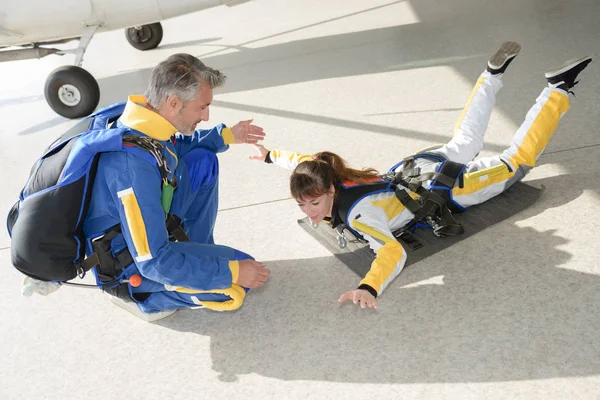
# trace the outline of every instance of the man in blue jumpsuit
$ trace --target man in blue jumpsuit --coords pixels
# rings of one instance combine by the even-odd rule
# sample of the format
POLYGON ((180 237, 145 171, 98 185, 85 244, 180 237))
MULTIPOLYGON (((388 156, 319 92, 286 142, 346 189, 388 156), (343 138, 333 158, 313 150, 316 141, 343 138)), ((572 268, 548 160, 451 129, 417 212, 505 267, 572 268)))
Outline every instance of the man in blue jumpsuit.
POLYGON ((141 285, 127 287, 132 302, 114 298, 115 303, 145 319, 154 320, 168 315, 181 307, 204 307, 219 310, 232 310, 241 306, 248 288, 261 287, 268 278, 269 269, 246 254, 231 248, 214 244, 213 233, 218 203, 218 177, 219 167, 216 153, 226 151, 232 143, 256 143, 264 138, 263 129, 244 120, 229 128, 222 124, 208 130, 196 130, 197 123, 209 120, 209 108, 213 98, 213 88, 223 85, 226 77, 220 72, 206 66, 197 58, 188 54, 174 54, 153 69, 146 94, 142 96, 130 96, 121 117, 117 122, 118 126, 129 128, 134 135, 147 136, 160 142, 169 171, 168 180, 177 182, 169 212, 179 217, 190 241, 184 242, 171 242, 165 224, 166 214, 161 202, 161 189, 163 180, 156 165, 148 161, 149 154, 143 150, 102 153, 100 157, 89 209, 83 226, 89 252, 93 241, 115 225, 121 224, 121 232, 111 241, 111 249, 114 254, 127 247, 135 263, 124 269, 124 277, 133 282, 131 277, 136 275, 142 278, 141 285))

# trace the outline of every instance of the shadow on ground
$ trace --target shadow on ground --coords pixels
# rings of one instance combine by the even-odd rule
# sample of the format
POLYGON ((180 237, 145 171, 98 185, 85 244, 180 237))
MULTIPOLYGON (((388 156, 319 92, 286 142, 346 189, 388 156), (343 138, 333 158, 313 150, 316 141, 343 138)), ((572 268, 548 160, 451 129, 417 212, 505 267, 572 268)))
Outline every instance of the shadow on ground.
POLYGON ((576 181, 567 175, 527 182, 536 186, 545 185, 547 189, 538 202, 523 212, 404 270, 380 298, 380 311, 362 310, 349 304, 340 306, 336 301, 340 294, 355 287, 358 278, 332 257, 269 261, 273 275, 266 288, 251 292, 243 309, 232 314, 187 310, 157 323, 166 328, 210 337, 213 367, 225 381, 236 380, 238 375, 254 373, 283 380, 310 380, 361 383, 426 383, 510 381, 596 375, 600 373, 600 336, 600 316, 596 311, 600 295, 600 276, 560 268, 574 256, 565 250, 569 242, 552 230, 541 231, 530 227, 518 227, 516 222, 577 199, 588 189, 599 189, 600 180, 592 173, 580 175, 576 181))

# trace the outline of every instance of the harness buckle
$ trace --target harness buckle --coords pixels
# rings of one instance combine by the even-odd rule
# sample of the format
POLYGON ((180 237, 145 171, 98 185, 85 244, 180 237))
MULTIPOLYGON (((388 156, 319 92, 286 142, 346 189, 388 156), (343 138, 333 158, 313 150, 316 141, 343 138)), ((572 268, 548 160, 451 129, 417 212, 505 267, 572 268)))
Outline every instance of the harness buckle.
POLYGON ((428 225, 432 227, 433 231, 434 234, 438 237, 446 237, 440 231, 446 227, 446 223, 445 225, 444 222, 439 216, 430 214, 430 215, 425 216, 425 221, 428 225))
POLYGON ((340 230, 339 226, 336 230, 338 236, 337 238, 339 247, 343 249, 344 248, 347 246, 347 239, 345 236, 343 227, 342 226, 340 230))
POLYGON ((423 244, 407 229, 399 231, 393 233, 393 234, 397 240, 401 240, 406 244, 413 250, 415 250, 419 249, 423 247, 423 244))

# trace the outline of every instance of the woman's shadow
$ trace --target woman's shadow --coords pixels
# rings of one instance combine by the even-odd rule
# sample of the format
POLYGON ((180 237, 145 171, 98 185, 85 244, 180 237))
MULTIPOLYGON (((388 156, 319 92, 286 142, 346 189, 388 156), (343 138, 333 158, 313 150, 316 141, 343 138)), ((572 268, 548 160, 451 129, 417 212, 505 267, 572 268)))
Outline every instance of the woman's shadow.
MULTIPOLYGON (((552 187, 539 201, 524 212, 481 232, 405 269, 379 298, 380 310, 363 310, 351 304, 339 305, 336 301, 340 294, 357 286, 359 278, 333 257, 270 261, 272 276, 265 289, 251 291, 243 308, 235 313, 219 313, 201 310, 184 310, 174 317, 157 323, 167 328, 211 337, 212 364, 223 380, 235 380, 237 375, 253 373, 285 380, 311 380, 360 383, 411 383, 488 382, 596 375, 600 373, 599 348, 600 315, 595 311, 600 299, 600 276, 562 268, 574 255, 563 249, 570 241, 558 236, 555 229, 545 230, 517 226, 516 222, 575 199, 586 189, 599 187, 595 176, 582 174, 575 184, 569 175, 528 182, 552 187)), ((296 235, 307 234, 291 224, 296 235)))

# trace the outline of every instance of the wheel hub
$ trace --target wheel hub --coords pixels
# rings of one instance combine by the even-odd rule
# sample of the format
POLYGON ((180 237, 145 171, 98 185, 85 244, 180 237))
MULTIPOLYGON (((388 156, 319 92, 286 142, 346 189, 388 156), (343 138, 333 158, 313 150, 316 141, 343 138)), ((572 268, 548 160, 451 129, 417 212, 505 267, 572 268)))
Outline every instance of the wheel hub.
POLYGON ((136 26, 130 30, 132 40, 133 40, 138 43, 143 43, 147 41, 151 38, 152 34, 150 29, 146 26, 136 26))
POLYGON ((71 107, 75 106, 80 103, 81 99, 81 94, 79 90, 74 86, 69 84, 65 84, 60 87, 58 91, 58 97, 61 102, 66 105, 71 107))

